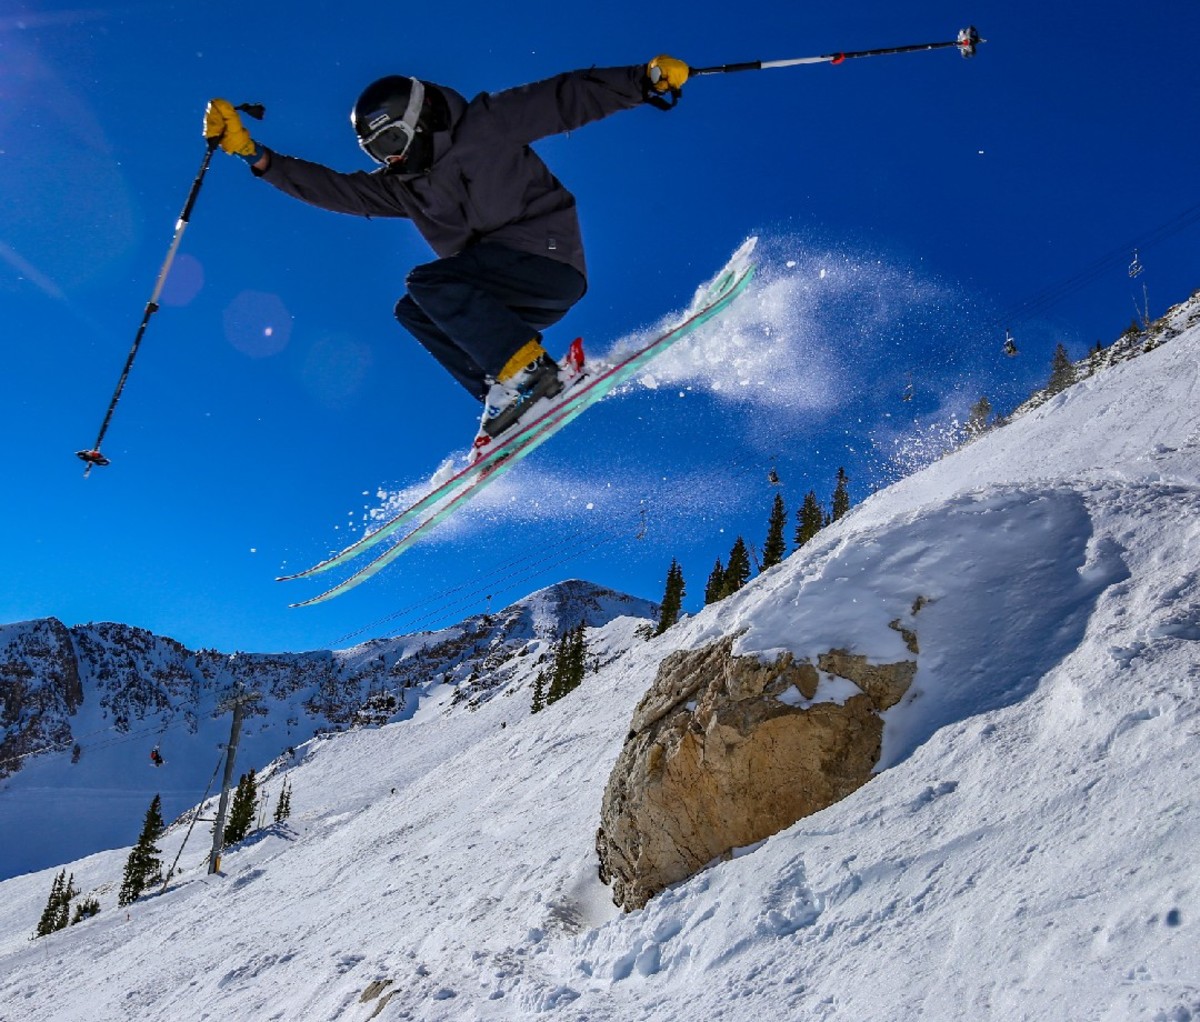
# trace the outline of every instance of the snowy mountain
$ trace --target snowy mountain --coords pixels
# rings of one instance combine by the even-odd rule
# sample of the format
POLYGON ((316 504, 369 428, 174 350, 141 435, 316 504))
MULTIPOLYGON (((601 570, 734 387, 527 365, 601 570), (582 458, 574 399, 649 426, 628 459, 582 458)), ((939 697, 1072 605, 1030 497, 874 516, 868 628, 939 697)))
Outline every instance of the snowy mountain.
POLYGON ((174 640, 125 625, 108 623, 69 627, 54 619, 0 626, 0 833, 22 833, 23 840, 0 847, 0 879, 126 843, 136 834, 150 797, 160 791, 168 820, 196 803, 212 773, 230 729, 229 697, 235 690, 260 694, 244 725, 239 748, 239 763, 258 768, 315 735, 411 718, 431 692, 447 688, 454 702, 474 707, 487 701, 531 656, 535 662, 560 634, 582 622, 596 628, 619 616, 653 617, 654 604, 573 579, 542 590, 497 613, 473 616, 448 629, 368 642, 347 650, 289 654, 228 654, 210 650, 190 651, 174 640), (154 770, 149 753, 157 748, 168 763, 154 770))
MULTIPOLYGON (((114 906, 125 848, 70 862, 78 886, 101 900, 97 917, 30 943, 55 871, 45 870, 0 883, 0 1017, 13 1020, 260 1019, 586 1020, 1044 1019, 1184 1021, 1200 1017, 1200 822, 1198 818, 1200 633, 1200 302, 1175 309, 1156 349, 1094 374, 866 502, 736 594, 646 642, 636 619, 614 618, 587 633, 596 668, 578 690, 534 716, 529 710, 535 667, 527 658, 466 708, 453 681, 426 688, 416 710, 395 722, 297 746, 297 756, 264 769, 268 784, 286 774, 293 788, 293 817, 226 851, 222 876, 206 876, 204 840, 186 846, 170 888, 121 911, 114 906), (913 618, 920 643, 912 685, 886 717, 876 775, 851 795, 653 897, 642 910, 621 914, 598 879, 595 839, 603 793, 636 707, 667 657, 727 640, 739 655, 810 662, 836 647, 881 663, 904 658, 908 641, 893 622, 913 618)), ((164 858, 175 858, 186 829, 178 824, 161 841, 164 858)), ((846 698, 833 684, 813 700, 846 698)))

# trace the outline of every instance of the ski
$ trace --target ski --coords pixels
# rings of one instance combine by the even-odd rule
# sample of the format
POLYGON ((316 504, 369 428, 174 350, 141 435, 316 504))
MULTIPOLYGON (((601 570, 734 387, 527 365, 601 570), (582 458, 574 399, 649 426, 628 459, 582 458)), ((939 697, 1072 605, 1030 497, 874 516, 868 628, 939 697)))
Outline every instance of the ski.
MULTIPOLYGON (((308 606, 331 599, 373 576, 454 512, 588 408, 596 404, 681 337, 703 325, 729 305, 747 286, 754 273, 754 265, 744 260, 730 265, 693 303, 694 312, 671 329, 615 364, 586 373, 549 407, 481 457, 372 532, 325 561, 301 573, 281 578, 286 580, 313 575, 349 561, 415 521, 421 519, 409 533, 340 584, 319 595, 291 606, 308 606)), ((754 246, 750 242, 738 255, 745 257, 754 246)))
MULTIPOLYGON (((385 522, 378 528, 364 535, 334 555, 302 571, 277 577, 275 581, 287 581, 314 576, 352 560, 394 535, 398 531, 480 476, 488 473, 509 456, 536 432, 538 427, 545 424, 543 416, 520 425, 517 430, 493 446, 483 456, 467 465, 434 487, 430 491, 385 522)), ((577 381, 568 381, 564 392, 569 392, 577 381)))
POLYGON ((490 462, 487 470, 473 476, 469 483, 460 487, 443 503, 399 540, 342 582, 328 590, 310 599, 290 604, 291 608, 310 606, 329 600, 360 584, 379 572, 461 506, 471 500, 485 487, 499 478, 542 443, 583 410, 584 405, 546 423, 532 435, 526 435, 521 443, 508 446, 503 456, 490 462))

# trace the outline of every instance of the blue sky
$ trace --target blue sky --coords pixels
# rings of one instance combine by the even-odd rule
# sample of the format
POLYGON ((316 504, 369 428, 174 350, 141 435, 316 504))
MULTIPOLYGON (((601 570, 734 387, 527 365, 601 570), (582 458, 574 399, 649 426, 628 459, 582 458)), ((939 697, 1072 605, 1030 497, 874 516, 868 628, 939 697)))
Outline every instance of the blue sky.
POLYGON ((892 450, 936 431, 982 393, 1006 409, 1044 380, 1057 342, 1077 356, 1126 327, 1146 292, 1154 314, 1200 287, 1196 189, 1199 13, 1186 4, 1097 4, 1080 14, 1033 2, 760 4, 748 12, 704 0, 684 8, 612 2, 598 15, 555 3, 416 5, 217 2, 204 5, 141 3, 83 8, 31 3, 0 13, 0 300, 5 311, 2 522, 8 550, 0 582, 0 622, 52 615, 71 623, 115 619, 221 650, 300 650, 442 624, 572 575, 657 599, 672 556, 683 564, 694 608, 712 564, 740 533, 761 545, 772 495, 765 472, 776 466, 790 511, 811 487, 827 500, 839 464, 848 468, 856 501, 885 481, 892 450), (600 352, 679 309, 749 235, 761 238, 762 283, 726 326, 662 368, 663 385, 606 401, 510 475, 490 499, 368 584, 322 608, 286 609, 316 590, 273 582, 351 540, 368 515, 426 477, 474 434, 476 408, 390 317, 407 271, 430 254, 409 224, 338 217, 294 203, 218 153, 104 446, 114 464, 85 478, 72 452, 92 444, 203 151, 199 124, 210 95, 267 104, 256 135, 274 148, 348 170, 365 166, 346 119, 360 88, 383 73, 415 74, 475 95, 582 66, 634 63, 666 51, 700 66, 951 38, 970 22, 989 40, 972 62, 943 51, 694 80, 677 111, 633 110, 538 148, 579 200, 591 275, 591 292, 547 341, 562 349, 576 334, 600 352), (1146 273, 1133 283, 1125 271, 1136 243, 1146 273), (1006 326, 1023 349, 1017 360, 1000 354, 1006 326))

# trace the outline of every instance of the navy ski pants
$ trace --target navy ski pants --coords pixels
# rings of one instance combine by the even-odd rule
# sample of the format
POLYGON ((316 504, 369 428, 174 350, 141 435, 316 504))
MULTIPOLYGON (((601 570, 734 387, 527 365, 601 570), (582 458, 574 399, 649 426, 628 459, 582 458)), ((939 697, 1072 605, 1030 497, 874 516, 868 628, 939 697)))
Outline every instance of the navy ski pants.
POLYGON ((491 381, 518 350, 552 324, 559 322, 586 291, 586 280, 572 265, 486 241, 457 254, 413 269, 406 279, 408 292, 395 306, 396 319, 477 399, 483 402, 491 381))

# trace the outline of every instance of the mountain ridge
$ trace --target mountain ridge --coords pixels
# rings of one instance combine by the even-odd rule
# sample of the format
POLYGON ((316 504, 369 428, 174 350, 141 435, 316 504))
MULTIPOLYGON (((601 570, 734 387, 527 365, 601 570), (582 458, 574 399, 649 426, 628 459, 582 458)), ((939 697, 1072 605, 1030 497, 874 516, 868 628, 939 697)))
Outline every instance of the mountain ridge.
MULTIPOLYGON (((236 687, 262 696, 246 719, 240 763, 260 766, 313 735, 406 719, 416 713, 422 698, 438 684, 454 688, 454 705, 479 706, 512 676, 525 656, 541 656, 558 636, 581 621, 594 628, 619 616, 652 617, 658 608, 653 603, 573 578, 542 589, 497 612, 472 615, 447 628, 364 642, 344 650, 321 650, 287 654, 223 653, 211 649, 191 650, 177 641, 135 626, 106 622, 69 626, 53 618, 0 626, 0 827, 19 826, 19 819, 5 811, 6 800, 28 787, 44 788, 53 776, 71 788, 93 787, 150 794, 164 781, 197 797, 228 728, 221 701, 236 687), (151 748, 161 747, 170 768, 167 775, 131 773, 129 764, 147 762, 151 748), (20 773, 32 769, 39 777, 26 783, 20 773)), ((43 862, 25 853, 17 864, 0 870, 37 868, 121 841, 137 823, 127 805, 90 847, 65 816, 61 823, 64 856, 53 858, 53 838, 45 837, 43 862)), ((191 805, 180 791, 163 795, 167 818, 191 805)))

